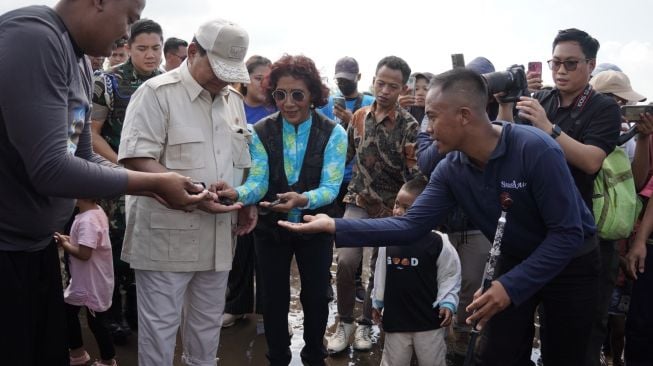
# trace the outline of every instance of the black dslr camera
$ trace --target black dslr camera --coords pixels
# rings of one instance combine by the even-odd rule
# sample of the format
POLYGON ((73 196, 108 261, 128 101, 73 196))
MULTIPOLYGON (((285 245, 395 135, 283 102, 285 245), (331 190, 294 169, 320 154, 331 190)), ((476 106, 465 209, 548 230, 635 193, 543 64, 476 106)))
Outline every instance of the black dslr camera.
POLYGON ((526 77, 525 69, 523 65, 515 65, 510 66, 506 71, 499 71, 490 73, 482 74, 487 84, 490 96, 503 91, 506 94, 498 99, 502 103, 506 103, 518 101, 521 96, 529 95, 528 87, 526 77))

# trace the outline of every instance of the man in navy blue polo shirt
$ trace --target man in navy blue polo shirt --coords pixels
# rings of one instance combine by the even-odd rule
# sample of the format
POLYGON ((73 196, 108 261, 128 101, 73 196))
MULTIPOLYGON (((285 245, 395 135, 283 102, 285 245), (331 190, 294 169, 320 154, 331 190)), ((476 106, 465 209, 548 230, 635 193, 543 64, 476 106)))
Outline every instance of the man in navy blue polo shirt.
POLYGON ((542 320, 547 326, 543 355, 545 363, 555 365, 577 365, 582 363, 587 345, 586 331, 591 325, 592 313, 587 311, 597 298, 599 255, 596 242, 594 221, 576 188, 559 145, 542 131, 532 127, 509 124, 492 124, 485 111, 487 89, 482 77, 470 70, 455 69, 434 77, 429 87, 426 108, 430 130, 441 154, 451 152, 436 168, 426 189, 403 217, 361 220, 335 220, 323 215, 305 217, 308 223, 301 224, 279 223, 284 227, 300 232, 335 232, 337 246, 355 246, 372 242, 378 245, 410 244, 440 223, 454 206, 459 205, 470 219, 489 239, 493 238, 501 210, 499 196, 507 192, 514 201, 507 216, 497 279, 483 295, 478 294, 467 310, 476 312, 466 320, 471 323, 479 319, 479 326, 485 329, 480 358, 483 365, 523 365, 529 363, 534 329, 533 318, 536 307, 541 304, 547 309, 547 318, 542 320))

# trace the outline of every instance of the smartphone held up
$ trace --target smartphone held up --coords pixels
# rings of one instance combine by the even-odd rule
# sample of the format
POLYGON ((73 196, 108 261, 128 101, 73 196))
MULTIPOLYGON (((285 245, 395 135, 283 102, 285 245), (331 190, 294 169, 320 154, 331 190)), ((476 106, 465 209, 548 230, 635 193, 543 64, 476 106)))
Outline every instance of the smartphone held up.
POLYGON ((533 61, 528 63, 528 73, 531 74, 536 74, 540 76, 541 78, 542 72, 542 62, 538 61, 533 61))
POLYGON ((653 114, 653 105, 627 105, 621 107, 621 111, 626 120, 630 122, 637 122, 641 121, 641 115, 648 113, 653 114))
POLYGON ((346 101, 344 97, 333 97, 334 107, 337 106, 338 106, 343 109, 346 109, 346 101))
POLYGON ((406 84, 409 90, 409 91, 413 97, 415 96, 416 82, 416 77, 411 75, 408 79, 407 84, 406 84))
POLYGON ((451 54, 452 64, 452 68, 464 68, 465 66, 464 55, 461 53, 457 53, 459 54, 451 54))

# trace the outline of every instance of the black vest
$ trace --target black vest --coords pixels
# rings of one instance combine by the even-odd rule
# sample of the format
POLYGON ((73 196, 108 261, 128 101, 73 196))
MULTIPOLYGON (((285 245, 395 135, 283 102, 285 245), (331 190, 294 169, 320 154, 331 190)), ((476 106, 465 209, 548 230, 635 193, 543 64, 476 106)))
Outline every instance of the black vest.
MULTIPOLYGON (((255 124, 254 128, 265 149, 268 156, 269 177, 268 190, 262 201, 275 201, 277 194, 292 191, 301 193, 318 188, 320 184, 325 150, 336 124, 320 114, 312 110, 312 124, 302 166, 297 182, 290 187, 284 168, 283 139, 283 124, 280 112, 272 114, 255 124)), ((287 218, 286 214, 268 211, 263 209, 258 212, 265 218, 274 221, 287 218)), ((334 208, 334 202, 313 210, 304 210, 302 214, 314 215, 318 213, 330 213, 334 208)))
POLYGON ((390 246, 386 248, 386 256, 385 260, 386 272, 384 302, 383 329, 388 332, 416 332, 434 330, 440 328, 439 307, 433 308, 433 304, 437 297, 438 286, 437 275, 437 261, 441 252, 443 244, 440 235, 430 232, 414 244, 407 246, 390 246))

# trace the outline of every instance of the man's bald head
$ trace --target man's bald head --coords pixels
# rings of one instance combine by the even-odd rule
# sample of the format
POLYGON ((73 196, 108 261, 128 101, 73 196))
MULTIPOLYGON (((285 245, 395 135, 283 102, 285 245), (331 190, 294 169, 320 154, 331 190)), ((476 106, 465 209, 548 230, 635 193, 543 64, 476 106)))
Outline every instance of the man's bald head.
POLYGON ((110 56, 115 42, 120 39, 129 39, 129 27, 139 19, 147 0, 61 0, 53 7, 63 21, 70 34, 79 48, 86 54, 93 56, 110 56))

